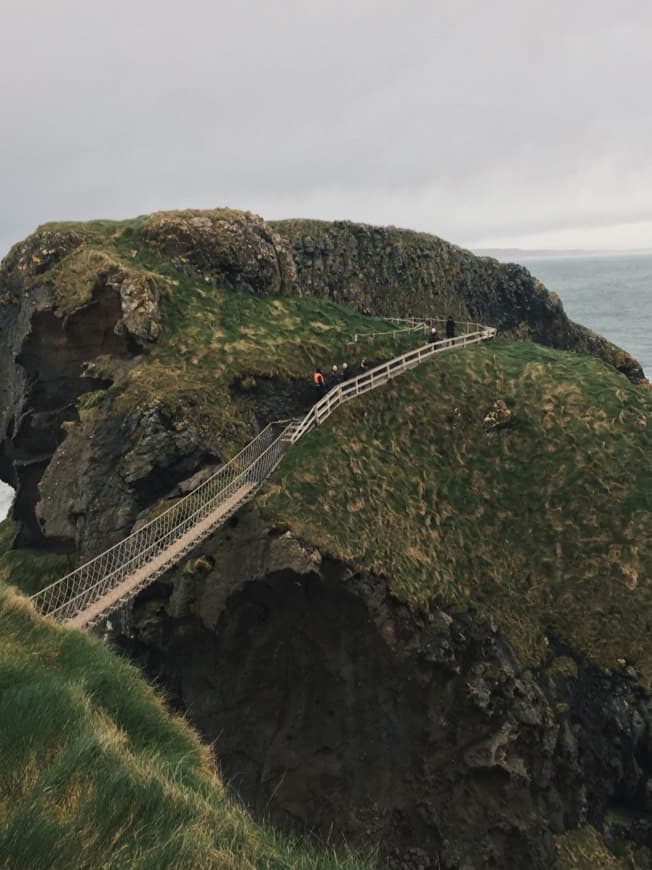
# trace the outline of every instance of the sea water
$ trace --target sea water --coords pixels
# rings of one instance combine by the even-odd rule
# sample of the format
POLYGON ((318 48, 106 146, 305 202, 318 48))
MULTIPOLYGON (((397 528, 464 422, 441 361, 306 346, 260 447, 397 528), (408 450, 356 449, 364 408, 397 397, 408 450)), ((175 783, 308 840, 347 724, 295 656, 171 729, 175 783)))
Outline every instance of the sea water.
POLYGON ((647 377, 652 380, 652 253, 634 255, 549 257, 538 259, 524 259, 519 261, 550 290, 558 294, 569 317, 603 336, 632 354, 642 365, 647 377))
POLYGON ((0 521, 2 521, 6 516, 13 500, 14 493, 12 489, 1 481, 0 482, 0 521))

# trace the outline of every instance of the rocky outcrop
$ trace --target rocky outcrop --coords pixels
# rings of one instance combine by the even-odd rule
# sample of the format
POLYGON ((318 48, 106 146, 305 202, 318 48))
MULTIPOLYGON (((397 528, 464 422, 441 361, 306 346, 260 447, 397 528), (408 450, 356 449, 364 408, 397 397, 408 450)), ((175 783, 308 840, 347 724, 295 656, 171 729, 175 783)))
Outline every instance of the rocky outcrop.
POLYGON ((342 221, 330 222, 291 220, 271 223, 274 229, 291 243, 301 292, 333 300, 362 311, 393 317, 417 315, 444 316, 451 312, 458 320, 472 320, 495 326, 505 335, 536 341, 549 346, 598 356, 621 371, 634 382, 645 380, 640 364, 631 356, 602 338, 569 320, 558 297, 549 291, 522 266, 500 263, 492 258, 481 257, 432 235, 389 227, 379 227, 342 221))
POLYGON ((652 701, 625 672, 616 675, 593 667, 552 641, 549 662, 536 672, 525 671, 495 625, 479 623, 471 612, 449 613, 435 602, 415 612, 392 598, 382 577, 361 573, 302 544, 292 534, 264 527, 251 505, 190 557, 184 568, 143 593, 111 637, 158 682, 216 750, 224 776, 254 812, 292 830, 311 830, 330 840, 342 838, 361 850, 379 849, 378 865, 393 868, 549 867, 554 863, 553 835, 589 823, 612 837, 611 811, 618 810, 619 835, 639 845, 652 845, 652 701))
POLYGON ((506 428, 513 424, 513 417, 511 411, 503 400, 500 399, 495 401, 487 411, 483 419, 483 425, 487 431, 494 431, 506 428))
MULTIPOLYGON (((218 460, 224 440, 222 432, 212 430, 208 449, 205 433, 199 434, 187 420, 164 409, 161 394, 117 407, 102 397, 112 388, 119 392, 134 369, 138 380, 144 376, 143 358, 161 333, 162 294, 172 297, 180 282, 134 264, 155 249, 155 265, 167 262, 210 285, 268 294, 295 291, 296 273, 289 246, 260 218, 245 212, 221 211, 157 212, 128 230, 123 245, 116 243, 125 227, 46 225, 12 250, 0 267, 0 476, 18 490, 12 514, 19 524, 18 544, 94 553, 128 533, 140 512, 202 465, 207 459, 218 460)), ((277 407, 280 400, 262 384, 272 406, 277 407)), ((262 401, 257 418, 264 418, 266 401, 262 401)), ((294 391, 281 384, 281 397, 294 391)), ((250 405, 256 395, 243 399, 250 405)))
POLYGON ((148 217, 143 227, 142 236, 146 242, 155 244, 161 252, 182 267, 216 285, 234 289, 243 289, 256 294, 290 293, 295 287, 296 273, 289 244, 260 217, 247 212, 220 209, 212 211, 191 210, 172 212, 157 212, 148 217))
POLYGON ((111 336, 122 336, 134 349, 156 339, 160 333, 159 287, 155 276, 129 269, 104 252, 85 245, 83 237, 73 230, 59 231, 44 229, 29 237, 25 242, 15 246, 2 263, 0 270, 0 306, 8 321, 12 319, 12 307, 17 306, 29 317, 32 312, 50 312, 61 321, 64 334, 68 326, 67 319, 73 317, 75 321, 84 320, 83 309, 106 305, 106 298, 114 299, 114 311, 105 319, 103 339, 107 346, 97 346, 96 335, 89 350, 107 354, 120 353, 116 343, 110 344, 111 336))
POLYGON ((105 253, 87 246, 79 232, 44 229, 13 249, 0 268, 0 473, 17 491, 13 514, 19 525, 18 544, 92 553, 128 533, 139 511, 164 492, 165 486, 195 469, 205 459, 190 431, 180 431, 154 407, 134 409, 132 414, 116 416, 87 403, 87 410, 80 414, 79 399, 106 390, 135 364, 160 332, 159 287, 154 276, 125 267, 105 253))
POLYGON ((175 425, 157 403, 121 415, 107 415, 100 409, 81 409, 76 420, 64 424, 65 437, 61 440, 42 473, 32 508, 38 524, 38 531, 31 526, 29 511, 15 513, 22 525, 23 540, 29 535, 31 543, 51 547, 54 540, 63 548, 78 551, 83 556, 94 555, 130 533, 138 516, 175 488, 177 483, 215 458, 203 450, 192 427, 175 425))

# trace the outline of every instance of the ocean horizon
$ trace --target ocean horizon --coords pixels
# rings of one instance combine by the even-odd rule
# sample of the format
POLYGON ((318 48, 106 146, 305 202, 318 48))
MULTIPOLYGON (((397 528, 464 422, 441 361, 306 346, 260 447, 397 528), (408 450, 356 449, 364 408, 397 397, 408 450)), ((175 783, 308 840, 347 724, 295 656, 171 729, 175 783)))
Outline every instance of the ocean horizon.
POLYGON ((556 255, 548 254, 544 257, 526 257, 513 260, 524 266, 550 290, 559 295, 567 315, 574 321, 602 335, 634 356, 641 364, 648 378, 652 378, 652 253, 571 255, 560 252, 556 255))

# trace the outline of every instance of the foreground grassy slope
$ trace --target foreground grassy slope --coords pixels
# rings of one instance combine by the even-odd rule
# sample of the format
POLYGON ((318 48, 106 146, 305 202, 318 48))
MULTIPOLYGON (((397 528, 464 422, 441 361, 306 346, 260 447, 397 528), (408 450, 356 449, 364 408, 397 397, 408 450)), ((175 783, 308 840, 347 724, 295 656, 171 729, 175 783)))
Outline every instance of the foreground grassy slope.
POLYGON ((545 654, 548 637, 555 636, 602 665, 613 667, 620 657, 633 662, 647 685, 652 684, 652 465, 651 446, 652 394, 644 387, 635 387, 602 362, 529 344, 499 342, 491 346, 449 354, 338 410, 323 427, 310 433, 287 457, 261 501, 268 519, 288 527, 323 550, 386 576, 395 596, 416 605, 433 595, 448 606, 470 608, 496 619, 527 664, 536 664, 545 654), (513 414, 504 429, 491 432, 483 421, 493 402, 501 398, 513 414))
POLYGON ((219 868, 360 868, 363 863, 296 844, 255 822, 229 796, 215 772, 210 751, 181 720, 169 714, 135 668, 115 657, 101 642, 79 632, 61 629, 35 616, 26 602, 0 583, 0 857, 0 867, 219 868))
POLYGON ((31 595, 63 576, 76 567, 77 560, 74 556, 24 548, 13 548, 16 531, 15 523, 8 517, 0 523, 0 582, 16 587, 25 594, 31 595))

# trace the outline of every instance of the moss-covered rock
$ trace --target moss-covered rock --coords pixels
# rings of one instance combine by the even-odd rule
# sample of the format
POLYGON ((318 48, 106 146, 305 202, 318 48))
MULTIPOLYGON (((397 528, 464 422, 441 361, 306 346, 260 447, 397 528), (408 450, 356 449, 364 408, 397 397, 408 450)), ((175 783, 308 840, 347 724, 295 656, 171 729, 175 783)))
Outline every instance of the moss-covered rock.
POLYGON ((141 231, 145 242, 154 243, 162 253, 206 280, 223 287, 247 290, 259 294, 289 293, 295 286, 296 273, 288 242, 280 236, 261 218, 248 212, 240 212, 228 209, 208 211, 191 210, 172 212, 157 212, 147 218, 141 231))

